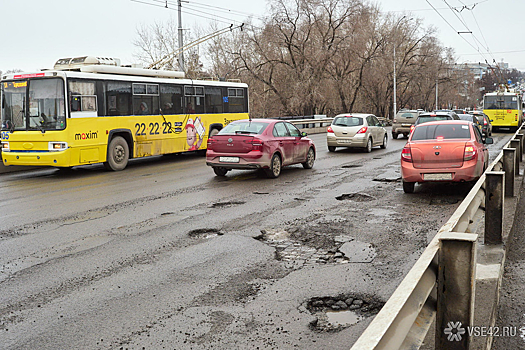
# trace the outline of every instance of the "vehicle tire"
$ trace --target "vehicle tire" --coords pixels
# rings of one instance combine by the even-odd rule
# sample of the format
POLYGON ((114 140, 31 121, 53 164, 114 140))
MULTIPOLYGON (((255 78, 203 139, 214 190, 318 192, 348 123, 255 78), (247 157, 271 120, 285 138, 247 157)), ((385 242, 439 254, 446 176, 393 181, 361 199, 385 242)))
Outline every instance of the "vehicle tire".
POLYGON ((311 169, 313 167, 315 160, 315 152, 313 148, 311 147, 308 152, 307 154, 306 161, 303 163, 302 164, 303 168, 307 169, 311 169))
POLYGON ((328 151, 331 152, 335 152, 336 148, 335 146, 328 146, 328 151))
POLYGON ((392 132, 392 137, 393 139, 397 139, 399 134, 394 132, 392 132))
POLYGON ((226 175, 229 170, 230 169, 228 169, 221 167, 213 167, 213 170, 216 176, 223 177, 226 175))
POLYGON ((383 139, 383 142, 381 146, 379 146, 383 149, 386 149, 387 148, 388 138, 386 132, 383 139))
POLYGON ((266 174, 269 178, 275 178, 279 177, 280 173, 281 173, 282 163, 280 156, 276 152, 272 157, 269 169, 264 169, 266 174))
POLYGON ((368 138, 367 144, 364 150, 366 153, 370 153, 372 150, 372 145, 373 147, 372 140, 371 138, 368 138))
POLYGON ((115 136, 111 141, 108 147, 107 160, 104 164, 104 166, 107 170, 116 171, 120 171, 126 168, 129 158, 129 148, 127 143, 124 138, 119 136, 115 136))
POLYGON ((413 193, 415 188, 415 182, 404 182, 403 180, 403 189, 404 193, 413 193))

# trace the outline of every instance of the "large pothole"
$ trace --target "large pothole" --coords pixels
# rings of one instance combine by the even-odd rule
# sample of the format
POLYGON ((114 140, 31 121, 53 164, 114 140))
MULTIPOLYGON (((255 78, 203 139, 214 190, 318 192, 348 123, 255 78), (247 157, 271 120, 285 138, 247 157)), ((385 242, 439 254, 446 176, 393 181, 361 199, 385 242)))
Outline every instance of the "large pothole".
POLYGON ((365 263, 371 262, 376 256, 375 248, 370 244, 357 241, 353 237, 346 234, 338 234, 323 232, 317 232, 313 226, 308 229, 303 229, 299 227, 293 227, 288 229, 271 229, 261 230, 261 234, 255 238, 275 248, 275 258, 283 263, 286 268, 294 269, 321 264, 365 263))
POLYGON ((316 319, 309 324, 313 330, 323 332, 333 332, 342 330, 355 324, 366 318, 377 314, 385 304, 375 297, 367 296, 363 296, 350 293, 338 295, 334 297, 330 296, 319 297, 315 297, 307 301, 305 307, 316 319))

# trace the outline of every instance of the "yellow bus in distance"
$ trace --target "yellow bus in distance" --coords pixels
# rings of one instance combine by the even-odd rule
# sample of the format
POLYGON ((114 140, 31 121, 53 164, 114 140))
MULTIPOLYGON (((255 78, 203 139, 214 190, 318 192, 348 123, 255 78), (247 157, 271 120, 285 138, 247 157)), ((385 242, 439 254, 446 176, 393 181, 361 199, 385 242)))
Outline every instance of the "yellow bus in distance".
POLYGON ((518 128, 522 124, 523 120, 522 101, 521 94, 517 92, 503 91, 494 92, 485 94, 483 101, 483 112, 488 116, 492 123, 493 127, 497 128, 500 127, 509 127, 513 130, 518 128))
POLYGON ((125 169, 129 159, 149 156, 200 150, 206 150, 207 139, 231 121, 248 118, 248 85, 239 82, 194 80, 184 78, 184 73, 180 72, 121 67, 119 60, 87 56, 57 61, 53 70, 30 73, 19 73, 3 75, 0 83, 2 107, 1 131, 3 165, 50 166, 64 168, 102 162, 107 169, 116 171, 125 169))

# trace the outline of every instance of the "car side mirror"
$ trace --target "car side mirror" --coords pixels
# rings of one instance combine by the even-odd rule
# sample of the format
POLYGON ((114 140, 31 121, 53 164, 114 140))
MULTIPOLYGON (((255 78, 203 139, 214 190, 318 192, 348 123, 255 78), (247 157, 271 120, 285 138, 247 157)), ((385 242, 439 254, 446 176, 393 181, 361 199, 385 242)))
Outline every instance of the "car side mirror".
POLYGON ((306 137, 308 134, 305 132, 301 132, 301 137, 306 137))
POLYGON ((485 144, 493 144, 493 138, 487 137, 483 140, 484 145, 485 144))

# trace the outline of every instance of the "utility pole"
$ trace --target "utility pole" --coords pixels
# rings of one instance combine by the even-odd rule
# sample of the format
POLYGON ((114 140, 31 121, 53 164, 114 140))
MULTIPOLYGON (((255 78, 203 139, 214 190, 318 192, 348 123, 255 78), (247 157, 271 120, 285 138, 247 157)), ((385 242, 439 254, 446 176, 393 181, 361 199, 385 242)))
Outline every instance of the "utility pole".
POLYGON ((182 0, 178 0, 178 40, 179 48, 180 52, 178 56, 179 63, 179 67, 181 71, 185 71, 185 67, 183 51, 181 50, 184 46, 183 41, 182 17, 182 0))
POLYGON ((393 55, 394 64, 393 71, 393 115, 392 119, 396 118, 397 108, 397 92, 396 85, 397 87, 396 78, 396 48, 394 44, 393 55))

